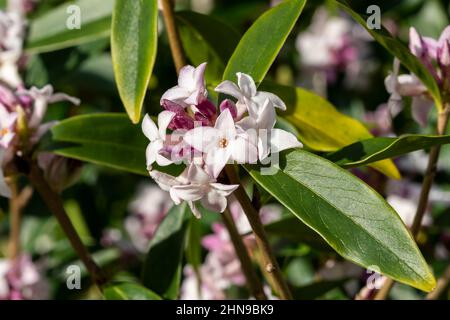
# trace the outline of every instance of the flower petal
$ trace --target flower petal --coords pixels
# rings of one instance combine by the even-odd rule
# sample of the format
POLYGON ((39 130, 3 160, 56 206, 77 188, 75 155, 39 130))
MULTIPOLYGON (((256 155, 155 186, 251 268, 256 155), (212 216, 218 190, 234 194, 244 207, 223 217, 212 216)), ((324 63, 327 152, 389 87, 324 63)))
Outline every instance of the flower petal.
POLYGON ((421 96, 417 97, 414 97, 412 103, 411 108, 413 119, 423 127, 426 127, 429 113, 433 106, 433 102, 425 97, 421 96))
POLYGON ((5 151, 6 150, 0 147, 0 196, 6 197, 9 198, 11 197, 11 191, 5 180, 1 165, 3 162, 4 155, 5 151))
POLYGON ((158 117, 159 137, 163 140, 165 140, 166 132, 168 126, 175 116, 176 114, 173 112, 165 110, 166 111, 162 111, 158 116, 158 117))
POLYGON ((214 212, 220 212, 220 213, 224 212, 227 206, 227 200, 225 196, 213 189, 208 193, 201 199, 201 203, 205 208, 214 212))
POLYGON ((190 184, 188 185, 181 185, 173 186, 170 190, 170 194, 172 198, 175 202, 179 204, 180 200, 187 201, 196 201, 201 199, 205 195, 205 191, 203 186, 199 186, 190 184))
POLYGON ((187 65, 180 69, 178 81, 178 85, 183 88, 187 89, 191 89, 195 88, 194 76, 195 74, 195 69, 192 65, 187 65))
POLYGON ((227 80, 225 81, 224 81, 215 88, 215 91, 221 93, 226 94, 240 100, 244 97, 238 86, 232 82, 228 80, 227 80))
POLYGON ((216 148, 209 151, 206 156, 205 161, 209 173, 215 178, 217 178, 225 166, 229 161, 231 156, 232 148, 228 147, 229 148, 216 148))
POLYGON ((244 96, 250 98, 256 95, 257 91, 255 83, 252 77, 251 76, 244 73, 239 72, 237 73, 238 85, 240 89, 240 90, 244 96))
POLYGON ((161 98, 160 103, 162 106, 164 100, 169 100, 177 103, 184 107, 188 106, 182 101, 187 98, 192 94, 186 89, 178 86, 176 86, 169 89, 163 94, 161 98))
POLYGON ((195 149, 203 152, 207 152, 213 148, 217 146, 218 140, 221 134, 217 129, 210 127, 197 127, 188 131, 184 136, 184 141, 195 149))
POLYGON ((236 135, 236 129, 235 125, 234 120, 229 109, 225 109, 219 116, 216 120, 215 127, 221 134, 226 134, 226 135, 229 139, 233 139, 236 135))
POLYGON ((159 135, 157 126, 156 125, 149 115, 147 113, 144 118, 142 124, 142 130, 145 136, 151 141, 153 141, 157 139, 159 135))
POLYGON ((175 177, 170 175, 156 170, 152 170, 149 174, 162 190, 167 191, 169 191, 172 186, 180 184, 179 180, 175 177))
POLYGON ((277 153, 282 151, 285 150, 293 148, 299 148, 303 147, 302 143, 292 134, 284 130, 280 129, 272 129, 271 134, 271 139, 270 143, 271 147, 271 152, 273 153, 277 153))

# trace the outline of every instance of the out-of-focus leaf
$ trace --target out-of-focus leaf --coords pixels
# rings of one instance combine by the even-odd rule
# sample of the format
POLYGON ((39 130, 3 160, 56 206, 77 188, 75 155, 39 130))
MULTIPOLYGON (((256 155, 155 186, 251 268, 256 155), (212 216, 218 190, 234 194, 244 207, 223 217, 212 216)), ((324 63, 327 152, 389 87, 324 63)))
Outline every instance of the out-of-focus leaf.
MULTIPOLYGON (((92 114, 73 117, 63 121, 54 126, 51 131, 54 144, 51 147, 54 153, 67 157, 106 166, 120 170, 147 176, 145 155, 145 151, 148 143, 147 139, 143 134, 140 127, 132 125, 125 114, 115 113, 108 113, 104 114, 92 114)), ((168 173, 175 174, 179 173, 181 169, 174 166, 170 166, 159 169, 168 173)))
POLYGON ((306 244, 313 248, 321 250, 331 251, 332 249, 316 232, 306 225, 296 217, 289 216, 264 226, 266 232, 270 235, 276 236, 293 241, 304 244, 306 244))
POLYGON ((188 263, 197 271, 201 264, 202 255, 201 238, 202 238, 200 221, 196 217, 192 215, 190 221, 187 240, 186 245, 186 258, 188 263))
POLYGON ((189 207, 184 203, 172 208, 159 226, 149 245, 149 249, 145 259, 142 276, 144 285, 164 298, 169 299, 175 299, 178 297, 181 278, 181 270, 185 241, 191 213, 189 207))
POLYGON ((109 285, 104 288, 103 293, 105 299, 108 300, 163 300, 160 296, 144 287, 136 283, 124 282, 125 283, 113 284, 109 285))
MULTIPOLYGON (((369 139, 373 137, 366 127, 359 121, 341 113, 330 103, 325 99, 305 89, 279 85, 265 81, 261 86, 262 89, 276 94, 287 104, 287 111, 281 115, 295 126, 298 131, 300 140, 309 148, 319 151, 332 152, 359 141, 369 139)), ((385 160, 376 163, 372 163, 371 166, 388 176, 396 179, 400 178, 400 174, 394 163, 390 160, 385 160)))
POLYGON ((158 7, 157 0, 140 0, 136 1, 122 0, 116 0, 112 19, 111 42, 111 49, 114 71, 119 92, 121 99, 128 114, 133 123, 138 123, 140 119, 143 102, 151 76, 156 56, 158 35, 157 31, 158 17, 158 7))
POLYGON ((242 72, 251 75, 256 83, 260 83, 264 78, 283 45, 305 6, 306 0, 288 0, 270 9, 258 18, 243 36, 227 65, 223 77, 224 80, 230 80, 234 81, 237 72, 242 72))
POLYGON ((341 8, 351 16, 372 35, 373 38, 387 50, 401 61, 403 65, 416 75, 428 89, 438 108, 442 108, 442 99, 438 85, 435 79, 417 57, 416 58, 401 41, 395 38, 383 27, 380 29, 372 29, 368 27, 367 18, 354 11, 348 4, 347 0, 335 0, 341 8))
POLYGON ((30 53, 39 53, 57 50, 77 45, 95 40, 101 38, 106 38, 110 34, 111 16, 114 0, 78 0, 69 4, 65 3, 37 18, 30 22, 30 30, 26 45, 26 51, 30 53), (80 14, 80 28, 76 29, 69 29, 68 24, 72 18, 71 17, 77 14, 78 10, 80 14), (69 8, 74 8, 75 11, 69 11, 69 8))
POLYGON ((411 235, 398 215, 386 201, 370 187, 350 173, 331 162, 311 153, 300 149, 281 154, 279 169, 272 175, 261 174, 260 168, 256 166, 245 166, 254 180, 260 185, 304 223, 321 235, 333 249, 345 258, 367 268, 376 265, 381 272, 394 279, 425 291, 431 291, 435 285, 435 280, 428 266, 411 235))
POLYGON ((406 135, 396 138, 380 137, 357 142, 327 155, 326 158, 345 168, 358 167, 378 161, 397 157, 411 152, 423 149, 427 149, 432 147, 450 143, 450 136, 435 136, 413 135, 406 135))
POLYGON ((194 65, 198 65, 204 62, 208 62, 208 66, 205 75, 207 82, 214 84, 220 82, 225 66, 239 42, 240 36, 236 30, 223 22, 213 17, 190 11, 177 12, 178 25, 183 46, 187 56, 194 65))

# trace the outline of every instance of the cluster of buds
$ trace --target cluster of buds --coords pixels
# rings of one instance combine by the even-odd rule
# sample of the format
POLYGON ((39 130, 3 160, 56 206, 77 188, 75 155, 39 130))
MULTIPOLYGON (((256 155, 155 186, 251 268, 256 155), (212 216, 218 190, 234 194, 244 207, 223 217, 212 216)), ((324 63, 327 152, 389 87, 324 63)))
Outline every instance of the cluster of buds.
MULTIPOLYGON (((444 29, 438 40, 421 36, 412 26, 410 30, 409 43, 410 51, 420 60, 437 82, 441 91, 443 97, 447 100, 450 95, 450 25, 444 29)), ((391 95, 388 103, 392 116, 396 116, 403 108, 402 97, 412 97, 412 113, 414 120, 423 126, 427 124, 427 117, 429 112, 433 105, 433 101, 425 85, 413 74, 405 74, 399 75, 400 65, 400 61, 395 58, 393 69, 390 75, 386 78, 385 83, 386 89, 391 95)))
POLYGON ((254 81, 250 76, 242 73, 237 73, 238 85, 230 81, 224 81, 214 91, 232 96, 237 101, 225 100, 217 107, 208 99, 204 75, 206 62, 197 67, 186 66, 180 71, 178 85, 168 90, 161 98, 161 104, 164 109, 158 116, 157 125, 147 114, 142 124, 143 132, 150 141, 146 153, 147 165, 150 175, 164 191, 168 191, 175 204, 179 204, 183 201, 187 202, 195 216, 200 217, 200 212, 196 205, 199 201, 207 209, 216 212, 223 212, 227 205, 227 198, 238 186, 219 183, 218 179, 225 166, 232 163, 251 164, 266 160, 270 155, 288 149, 302 146, 295 136, 283 130, 274 128, 276 121, 275 107, 286 110, 284 102, 273 93, 258 91, 254 81), (175 177, 153 169, 154 162, 160 166, 166 166, 170 164, 186 164, 186 168, 180 176, 175 177))

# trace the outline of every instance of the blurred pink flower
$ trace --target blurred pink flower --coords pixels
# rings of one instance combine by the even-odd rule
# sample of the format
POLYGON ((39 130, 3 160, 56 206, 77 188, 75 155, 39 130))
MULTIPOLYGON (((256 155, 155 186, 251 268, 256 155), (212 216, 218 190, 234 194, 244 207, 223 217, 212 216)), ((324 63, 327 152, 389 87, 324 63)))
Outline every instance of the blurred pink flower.
POLYGON ((13 261, 4 259, 0 260, 0 300, 41 300, 48 299, 50 294, 49 285, 46 279, 42 275, 37 266, 33 263, 28 255, 22 255, 13 261))

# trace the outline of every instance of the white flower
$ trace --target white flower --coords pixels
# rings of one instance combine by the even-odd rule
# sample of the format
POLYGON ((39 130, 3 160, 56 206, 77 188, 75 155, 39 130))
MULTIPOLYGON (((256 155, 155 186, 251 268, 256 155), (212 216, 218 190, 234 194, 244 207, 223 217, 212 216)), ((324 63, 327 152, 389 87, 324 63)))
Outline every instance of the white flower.
POLYGON ((10 263, 8 260, 4 259, 0 259, 0 300, 7 299, 9 296, 10 291, 9 286, 9 284, 7 280, 7 274, 10 268, 10 263))
POLYGON ((151 165, 156 161, 157 164, 161 166, 165 166, 169 165, 173 162, 159 153, 164 148, 164 144, 166 137, 166 132, 167 128, 174 117, 175 113, 168 111, 162 111, 158 116, 158 128, 149 115, 146 115, 142 123, 142 128, 144 135, 151 141, 146 150, 147 167, 151 171, 151 165))
POLYGON ((0 146, 0 196, 6 197, 9 198, 11 197, 11 191, 5 180, 2 167, 4 157, 5 149, 0 146))
POLYGON ((76 105, 80 105, 80 100, 63 93, 54 93, 54 89, 51 85, 47 85, 40 89, 33 87, 30 90, 20 89, 17 91, 17 95, 30 97, 33 101, 33 106, 32 113, 28 122, 28 127, 33 129, 37 129, 41 124, 44 117, 46 113, 48 105, 57 102, 68 101, 76 105))
POLYGON ((195 164, 190 164, 179 177, 174 177, 164 173, 155 170, 150 172, 150 176, 155 180, 162 189, 169 192, 172 199, 176 205, 180 204, 182 201, 186 201, 189 205, 193 213, 198 219, 202 216, 196 205, 197 200, 201 202, 202 206, 215 212, 223 212, 227 206, 227 197, 238 188, 238 185, 228 185, 220 184, 199 166, 195 164))
POLYGON ((205 69, 206 67, 206 63, 202 63, 196 68, 190 65, 183 67, 180 71, 178 81, 178 85, 166 91, 163 95, 161 99, 161 106, 164 100, 169 100, 177 103, 185 107, 192 105, 196 105, 206 98, 207 93, 206 88, 204 76, 205 69))
POLYGON ((412 97, 412 106, 411 104, 413 118, 420 124, 425 127, 428 114, 433 105, 433 101, 426 97, 427 89, 419 79, 415 75, 411 74, 399 75, 400 63, 399 59, 394 59, 393 70, 385 80, 385 86, 387 91, 391 95, 389 99, 388 106, 392 116, 395 117, 403 108, 402 97, 412 97))
POLYGON ((236 106, 238 110, 237 118, 239 119, 248 111, 251 117, 256 117, 259 113, 265 102, 268 98, 272 102, 273 106, 280 108, 282 110, 286 110, 286 106, 282 100, 279 97, 272 93, 261 91, 257 91, 256 85, 252 77, 243 73, 237 73, 238 85, 237 85, 232 82, 227 80, 223 82, 216 87, 215 91, 226 94, 238 99, 236 106))
POLYGON ((246 117, 237 123, 237 126, 243 130, 248 131, 253 129, 257 131, 258 143, 257 141, 258 149, 258 157, 260 161, 264 160, 271 153, 278 153, 286 149, 302 147, 303 146, 294 135, 286 131, 279 129, 274 129, 276 121, 276 116, 275 109, 271 100, 267 99, 262 107, 256 115, 246 117))
POLYGON ((255 163, 257 160, 257 150, 255 140, 249 135, 243 131, 236 128, 233 118, 229 109, 225 109, 217 119, 214 127, 198 127, 191 130, 185 134, 184 139, 187 143, 197 150, 201 151, 206 154, 205 161, 208 170, 214 177, 218 176, 226 164, 230 161, 235 161, 238 163, 255 163))

